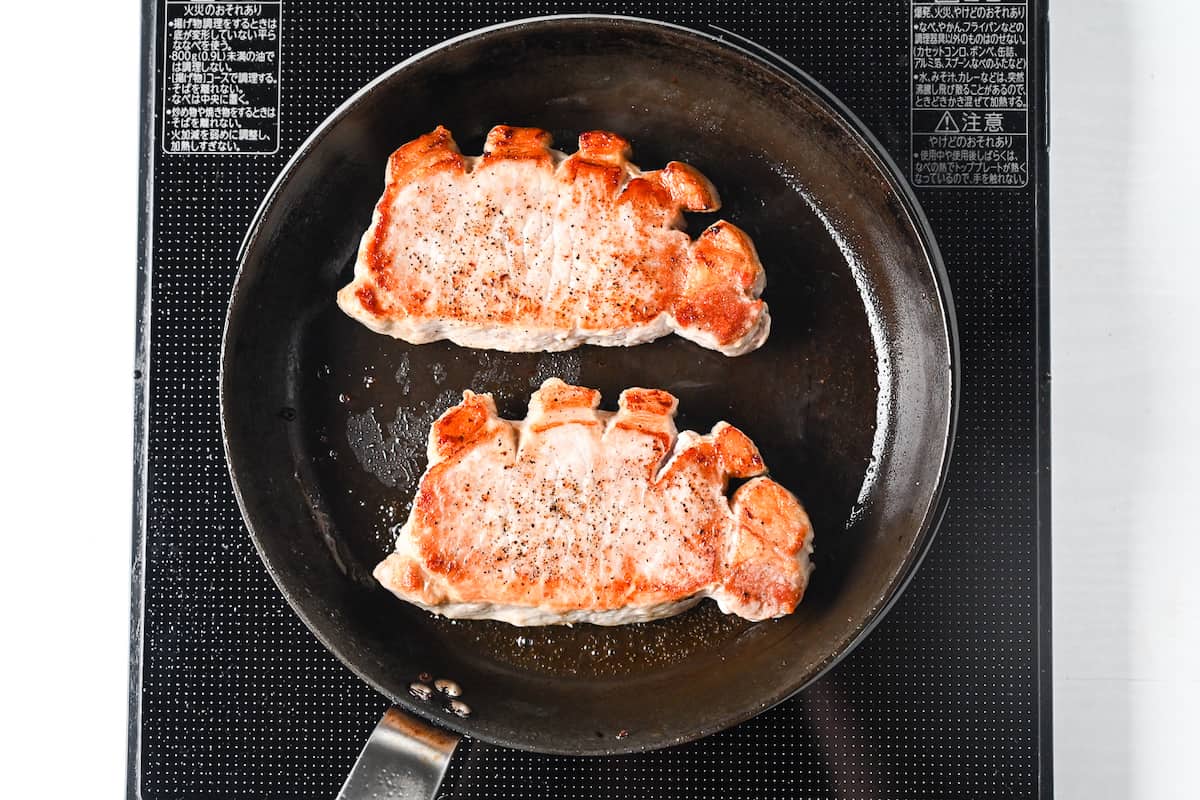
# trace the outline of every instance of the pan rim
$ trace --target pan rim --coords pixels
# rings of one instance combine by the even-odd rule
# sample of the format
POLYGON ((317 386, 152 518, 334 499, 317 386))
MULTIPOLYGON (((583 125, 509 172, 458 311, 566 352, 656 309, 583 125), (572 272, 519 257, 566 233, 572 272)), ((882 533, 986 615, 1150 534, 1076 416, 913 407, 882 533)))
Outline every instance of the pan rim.
POLYGON ((435 725, 503 747, 548 754, 598 756, 644 752, 688 743, 740 724, 787 700, 818 681, 860 644, 896 604, 931 548, 947 506, 946 486, 957 428, 960 399, 960 355, 956 321, 948 275, 931 226, 910 184, 881 143, 851 110, 810 74, 776 53, 740 35, 711 25, 720 34, 660 20, 626 15, 580 13, 527 17, 478 28, 445 40, 408 57, 373 78, 333 110, 296 149, 267 190, 236 253, 238 264, 222 329, 218 376, 219 412, 222 444, 236 502, 258 556, 288 605, 320 643, 361 680, 390 701, 435 725), (332 128, 381 85, 416 64, 450 47, 500 31, 563 22, 621 25, 666 30, 731 50, 768 70, 772 75, 809 93, 831 110, 831 117, 862 143, 863 149, 902 206, 917 235, 925 259, 933 273, 938 315, 947 349, 947 413, 940 441, 940 466, 927 508, 906 559, 897 566, 883 597, 855 629, 848 631, 831 653, 804 676, 763 697, 756 706, 715 719, 682 735, 654 739, 649 743, 624 745, 612 736, 597 740, 595 748, 545 747, 481 733, 469 723, 402 696, 393 695, 336 646, 298 602, 267 555, 251 520, 232 455, 227 423, 228 342, 233 309, 242 289, 246 258, 286 182, 332 128))

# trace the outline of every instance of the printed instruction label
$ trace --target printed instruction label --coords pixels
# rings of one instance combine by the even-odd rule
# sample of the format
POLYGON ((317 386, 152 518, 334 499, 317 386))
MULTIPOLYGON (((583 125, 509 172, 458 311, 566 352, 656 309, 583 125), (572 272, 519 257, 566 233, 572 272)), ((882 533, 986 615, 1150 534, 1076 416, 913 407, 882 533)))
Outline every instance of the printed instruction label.
POLYGON ((175 154, 268 154, 278 152, 282 7, 281 1, 257 3, 166 1, 164 39, 162 145, 165 152, 175 154))
POLYGON ((994 0, 914 0, 911 4, 911 180, 916 187, 1024 187, 1029 181, 1029 33, 1028 2, 1001 2, 994 0))

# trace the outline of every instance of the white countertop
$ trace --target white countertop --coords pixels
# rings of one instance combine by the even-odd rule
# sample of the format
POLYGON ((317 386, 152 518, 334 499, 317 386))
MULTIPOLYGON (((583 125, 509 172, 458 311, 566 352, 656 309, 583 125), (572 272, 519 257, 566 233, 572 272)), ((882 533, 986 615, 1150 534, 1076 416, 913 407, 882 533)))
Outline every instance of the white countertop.
MULTIPOLYGON (((1192 574, 1200 557, 1200 524, 1189 500, 1200 481, 1196 459, 1200 369, 1195 326, 1200 317, 1199 111, 1200 7, 1187 0, 1054 0, 1052 12, 1052 263, 1055 781, 1058 798, 1194 798, 1195 722, 1200 716, 1200 602, 1192 574)), ((6 390, 0 395, 6 427, 2 597, 6 633, 2 744, 12 797, 117 797, 124 791, 130 525, 138 84, 138 3, 16 6, 5 15, 12 40, 1 55, 6 82, 2 186, 8 288, 20 297, 0 310, 6 390)))
POLYGON ((1197 234, 1200 230, 1200 182, 1198 62, 1200 7, 1185 0, 1055 0, 1051 10, 1051 165, 1054 687, 1056 780, 1062 798, 1196 798, 1194 773, 1200 700, 1200 597, 1193 572, 1200 557, 1200 526, 1194 504, 1200 477, 1196 410, 1200 400, 1200 288, 1197 234))

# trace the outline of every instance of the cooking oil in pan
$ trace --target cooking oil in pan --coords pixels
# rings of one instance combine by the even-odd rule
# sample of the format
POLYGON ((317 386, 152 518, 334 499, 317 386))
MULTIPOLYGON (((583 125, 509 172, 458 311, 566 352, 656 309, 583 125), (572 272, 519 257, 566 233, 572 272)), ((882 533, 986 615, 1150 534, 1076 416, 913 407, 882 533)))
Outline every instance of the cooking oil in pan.
POLYGON ((592 678, 620 677, 684 662, 701 653, 711 653, 745 635, 754 635, 755 624, 734 616, 721 613, 714 603, 705 601, 679 616, 656 621, 609 627, 596 625, 517 627, 500 622, 477 620, 452 620, 420 612, 424 617, 423 622, 445 646, 457 651, 476 653, 519 670, 553 675, 592 678))

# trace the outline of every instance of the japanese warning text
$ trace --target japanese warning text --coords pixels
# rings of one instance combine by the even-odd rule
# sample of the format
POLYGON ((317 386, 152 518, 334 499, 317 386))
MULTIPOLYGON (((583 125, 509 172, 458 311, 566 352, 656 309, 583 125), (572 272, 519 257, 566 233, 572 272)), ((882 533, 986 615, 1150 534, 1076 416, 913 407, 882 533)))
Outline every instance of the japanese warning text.
POLYGON ((279 146, 279 101, 281 22, 281 2, 248 3, 167 1, 164 21, 162 143, 165 152, 177 154, 252 153, 275 153, 279 146))
POLYGON ((1024 187, 1028 181, 1028 84, 1029 52, 1028 3, 991 0, 914 0, 911 4, 912 83, 911 88, 912 184, 925 187, 1024 187))

